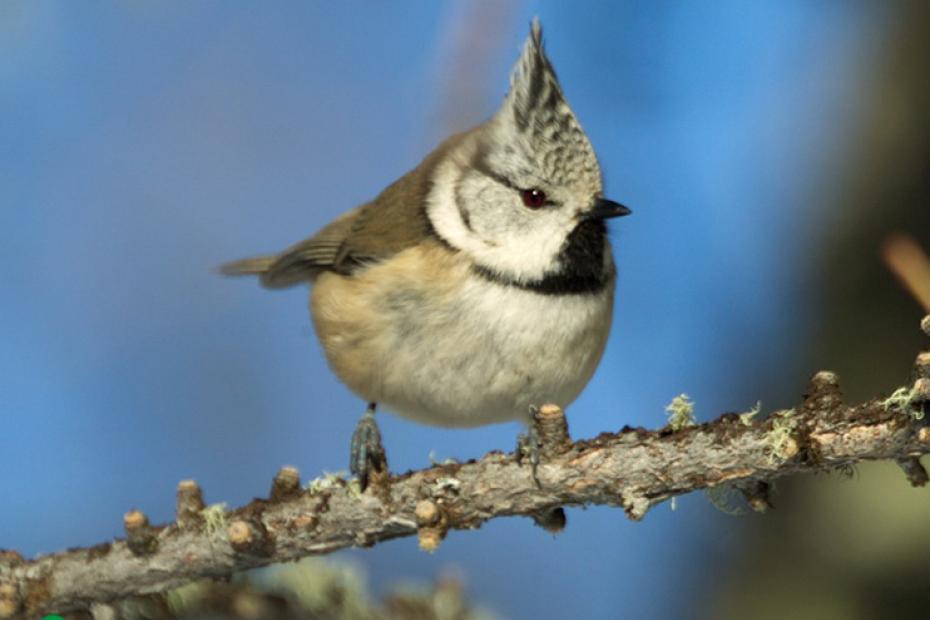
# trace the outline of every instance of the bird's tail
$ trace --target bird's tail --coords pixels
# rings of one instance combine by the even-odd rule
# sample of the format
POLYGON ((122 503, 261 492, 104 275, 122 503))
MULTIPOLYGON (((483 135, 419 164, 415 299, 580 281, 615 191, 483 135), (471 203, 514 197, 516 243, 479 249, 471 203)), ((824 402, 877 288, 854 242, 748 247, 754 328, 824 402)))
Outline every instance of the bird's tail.
POLYGON ((219 267, 219 272, 224 275, 229 276, 248 276, 252 275, 261 276, 267 272, 277 259, 277 256, 259 256, 234 261, 224 264, 219 267))

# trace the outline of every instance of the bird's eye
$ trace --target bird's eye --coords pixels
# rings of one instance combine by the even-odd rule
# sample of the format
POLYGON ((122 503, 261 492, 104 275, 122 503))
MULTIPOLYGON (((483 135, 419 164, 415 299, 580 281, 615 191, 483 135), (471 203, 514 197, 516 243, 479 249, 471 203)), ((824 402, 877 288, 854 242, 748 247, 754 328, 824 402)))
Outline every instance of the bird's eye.
POLYGON ((525 206, 532 209, 537 209, 543 206, 547 203, 547 199, 546 195, 543 191, 533 188, 535 189, 527 189, 522 191, 522 199, 525 206))

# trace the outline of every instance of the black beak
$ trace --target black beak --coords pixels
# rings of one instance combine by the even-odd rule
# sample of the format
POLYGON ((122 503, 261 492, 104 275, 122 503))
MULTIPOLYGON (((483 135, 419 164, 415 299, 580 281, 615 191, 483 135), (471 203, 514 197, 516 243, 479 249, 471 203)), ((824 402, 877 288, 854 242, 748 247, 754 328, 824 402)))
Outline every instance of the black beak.
POLYGON ((622 204, 602 198, 596 198, 593 207, 584 214, 584 217, 588 219, 605 219, 624 216, 631 214, 631 210, 622 204))

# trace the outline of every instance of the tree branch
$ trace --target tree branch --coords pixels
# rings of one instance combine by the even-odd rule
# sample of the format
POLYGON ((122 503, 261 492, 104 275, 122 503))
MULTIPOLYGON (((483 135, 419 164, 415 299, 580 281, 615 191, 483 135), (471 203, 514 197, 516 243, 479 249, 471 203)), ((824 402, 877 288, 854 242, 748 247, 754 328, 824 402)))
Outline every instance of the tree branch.
POLYGON ((73 549, 25 562, 16 552, 0 552, 0 618, 32 618, 45 613, 64 613, 131 596, 160 591, 203 577, 221 577, 238 571, 356 546, 369 546, 392 538, 417 535, 422 549, 435 550, 449 529, 475 529, 491 518, 519 515, 534 517, 542 526, 556 530, 565 523, 560 506, 608 505, 622 507, 630 518, 640 520, 652 506, 672 497, 696 490, 730 485, 742 491, 752 508, 763 510, 769 506, 768 482, 785 475, 841 469, 862 461, 885 459, 898 461, 911 483, 921 487, 929 478, 917 458, 930 451, 930 432, 925 415, 930 407, 930 351, 917 357, 915 382, 886 399, 877 398, 857 405, 844 404, 836 375, 823 371, 814 376, 800 405, 757 421, 750 414, 725 414, 713 421, 676 430, 631 428, 572 443, 561 411, 552 405, 541 408, 536 417, 540 459, 534 478, 532 465, 515 454, 493 452, 474 462, 436 465, 428 469, 379 479, 362 494, 357 484, 334 476, 318 479, 302 490, 296 470, 284 467, 274 479, 270 497, 233 510, 203 507, 201 490, 190 480, 178 487, 178 521, 164 527, 151 526, 143 514, 133 511, 125 516, 127 539, 83 549, 73 549))

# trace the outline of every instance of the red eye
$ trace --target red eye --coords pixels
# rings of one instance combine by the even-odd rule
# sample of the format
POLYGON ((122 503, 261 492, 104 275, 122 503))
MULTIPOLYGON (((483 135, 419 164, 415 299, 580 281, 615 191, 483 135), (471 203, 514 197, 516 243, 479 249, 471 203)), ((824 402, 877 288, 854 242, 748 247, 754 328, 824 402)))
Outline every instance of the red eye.
POLYGON ((532 209, 537 209, 545 205, 547 200, 546 194, 542 191, 538 189, 528 189, 522 191, 522 199, 525 206, 532 209))

